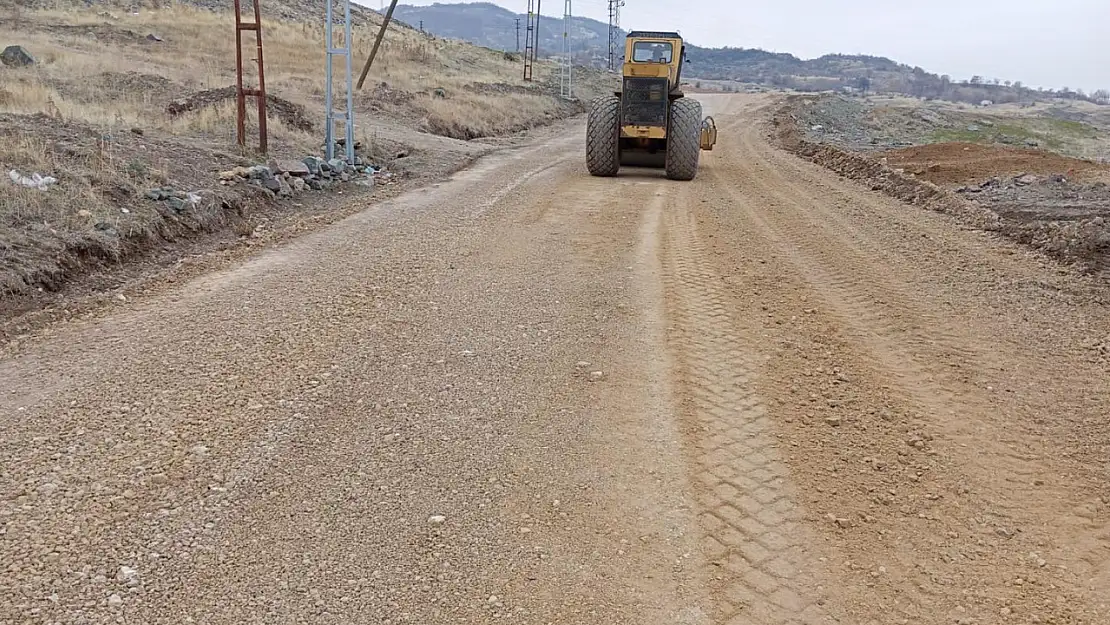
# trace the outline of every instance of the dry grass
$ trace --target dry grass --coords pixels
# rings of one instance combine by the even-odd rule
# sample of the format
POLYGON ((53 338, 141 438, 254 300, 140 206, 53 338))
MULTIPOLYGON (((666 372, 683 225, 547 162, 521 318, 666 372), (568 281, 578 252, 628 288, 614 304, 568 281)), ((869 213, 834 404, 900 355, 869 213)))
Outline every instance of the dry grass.
MULTIPOLYGON (((0 24, 0 40, 20 42, 40 60, 38 67, 7 73, 0 89, 0 110, 21 113, 48 113, 108 129, 137 126, 178 134, 205 132, 227 135, 234 122, 221 112, 183 125, 161 114, 166 97, 235 83, 232 17, 182 5, 134 15, 121 11, 112 19, 102 17, 99 10, 80 9, 25 12, 20 18, 0 24), (150 78, 149 88, 115 92, 103 83, 110 77, 132 73, 150 78), (150 32, 165 39, 161 43, 144 40, 150 32)), ((470 127, 488 134, 525 125, 529 118, 541 120, 557 107, 557 100, 546 93, 499 99, 466 92, 466 83, 519 83, 519 65, 497 52, 454 41, 430 38, 402 26, 390 26, 367 82, 367 90, 383 80, 393 89, 425 95, 440 87, 451 94, 448 101, 436 101, 415 112, 429 117, 427 128, 454 128, 464 115, 470 127)), ((262 19, 268 91, 321 113, 326 83, 323 24, 298 24, 262 19)), ((364 26, 352 31, 353 73, 358 74, 376 35, 377 26, 364 26)), ((335 68, 336 97, 341 97, 343 66, 335 68)), ((247 65, 249 83, 254 83, 255 67, 247 65)), ((253 47, 244 42, 245 57, 252 57, 253 47)), ((336 28, 337 45, 342 45, 342 31, 336 28)))
MULTIPOLYGON (((30 68, 0 68, 0 279, 0 314, 5 310, 4 295, 54 289, 86 269, 146 251, 165 242, 203 232, 234 230, 250 219, 246 206, 222 192, 205 195, 204 203, 178 213, 143 197, 148 188, 168 185, 186 191, 216 188, 215 172, 233 165, 255 163, 261 157, 235 145, 235 102, 225 101, 173 116, 165 109, 170 102, 236 83, 233 15, 166 3, 131 14, 130 5, 86 7, 71 0, 58 0, 51 9, 9 9, 0 23, 0 42, 25 46, 39 61, 30 68), (47 191, 17 187, 6 180, 8 170, 56 176, 59 182, 47 191), (152 32, 163 40, 147 40, 152 32)), ((356 134, 372 157, 402 146, 414 136, 398 126, 459 139, 496 135, 531 127, 580 111, 539 84, 523 85, 519 65, 499 52, 430 37, 399 24, 390 27, 363 90, 355 92, 356 134)), ((326 82, 323 20, 311 25, 263 18, 267 92, 302 107, 315 128, 310 131, 285 125, 271 108, 268 123, 270 154, 279 158, 321 153, 326 82)), ((356 27, 352 32, 353 72, 356 79, 375 39, 380 22, 356 27)), ((606 87, 608 79, 582 72, 583 99, 606 87)), ((290 6, 264 6, 263 11, 315 12, 315 3, 292 0, 290 6)), ((254 84, 253 43, 243 41, 248 84, 254 84)), ((335 67, 336 96, 342 103, 343 66, 335 67)), ((257 129, 253 103, 248 109, 248 128, 257 129)), ((550 75, 552 66, 539 64, 536 76, 550 75)), ((441 139, 427 142, 429 150, 441 150, 441 139)))

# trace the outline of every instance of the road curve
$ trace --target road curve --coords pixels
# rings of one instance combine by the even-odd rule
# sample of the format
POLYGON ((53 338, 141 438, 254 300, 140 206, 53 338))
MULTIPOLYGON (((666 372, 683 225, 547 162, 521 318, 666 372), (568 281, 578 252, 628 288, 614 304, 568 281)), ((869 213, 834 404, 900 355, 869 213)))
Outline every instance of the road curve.
POLYGON ((91 319, 52 326, 0 362, 0 623, 261 623, 776 624, 1106 623, 1110 618, 1109 374, 1097 342, 1110 335, 1105 287, 942 217, 900 204, 774 149, 760 134, 769 96, 698 95, 720 127, 720 142, 692 183, 668 182, 656 171, 628 171, 608 180, 585 173, 581 121, 534 144, 489 157, 450 180, 379 205, 282 247, 91 319))

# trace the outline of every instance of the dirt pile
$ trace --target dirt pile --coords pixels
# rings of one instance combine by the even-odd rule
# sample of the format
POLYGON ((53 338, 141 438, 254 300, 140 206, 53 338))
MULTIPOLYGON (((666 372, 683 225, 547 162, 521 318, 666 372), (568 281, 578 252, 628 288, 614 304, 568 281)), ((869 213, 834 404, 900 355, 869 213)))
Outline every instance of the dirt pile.
MULTIPOLYGON (((173 100, 166 108, 166 112, 172 117, 220 103, 235 98, 237 93, 237 88, 233 85, 227 87, 204 90, 183 98, 173 100)), ((267 116, 273 116, 281 120, 291 128, 307 131, 312 131, 314 127, 304 107, 267 92, 267 116)), ((253 106, 254 98, 251 96, 249 106, 253 106)))
POLYGON ((924 180, 941 185, 954 185, 980 181, 997 176, 1007 177, 1031 174, 1043 176, 1062 175, 1071 180, 1093 181, 1110 177, 1110 165, 1062 156, 1049 151, 1019 148, 983 145, 963 142, 953 142, 917 146, 893 150, 883 153, 889 165, 900 168, 924 180))
POLYGON ((992 203, 966 198, 903 169, 895 168, 875 157, 852 152, 830 144, 818 144, 808 139, 799 124, 802 120, 798 112, 814 97, 792 96, 774 114, 771 120, 771 139, 781 148, 845 176, 911 204, 952 215, 969 226, 997 233, 1027 245, 1062 262, 1073 264, 1086 271, 1103 272, 1110 268, 1110 207, 1079 219, 1061 219, 1051 213, 1041 213, 1038 219, 1030 220, 1027 212, 1007 210, 1003 202, 992 203), (993 204, 999 204, 1000 211, 993 204))

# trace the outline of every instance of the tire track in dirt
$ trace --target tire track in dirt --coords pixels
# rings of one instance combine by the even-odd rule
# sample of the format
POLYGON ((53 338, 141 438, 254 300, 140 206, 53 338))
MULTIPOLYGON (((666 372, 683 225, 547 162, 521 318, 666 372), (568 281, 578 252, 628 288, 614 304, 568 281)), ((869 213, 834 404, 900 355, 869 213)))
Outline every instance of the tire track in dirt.
MULTIPOLYGON (((1008 335, 977 327, 976 321, 965 316, 954 323, 958 305, 949 306, 943 314, 934 314, 921 293, 922 274, 944 274, 943 250, 921 251, 921 245, 913 247, 916 271, 908 273, 893 249, 882 247, 876 239, 888 213, 876 200, 834 181, 827 183, 808 164, 776 151, 750 130, 737 135, 755 174, 740 179, 771 197, 780 197, 809 210, 767 210, 764 214, 805 252, 796 254, 815 284, 827 283, 843 304, 844 319, 853 319, 856 340, 871 339, 884 353, 897 356, 883 360, 886 367, 901 372, 923 407, 948 417, 937 420, 957 442, 979 451, 963 459, 979 466, 974 479, 1006 520, 1019 525, 1036 526, 1036 519, 1029 514, 1030 501, 1056 512, 1057 531, 1043 535, 1043 539, 1064 538, 1061 558, 1090 580, 1106 579, 1110 570, 1110 524, 1095 512, 1105 505, 1106 494, 1093 496, 1067 479, 1048 486, 1044 477, 1086 470, 1080 465, 1053 460, 1071 454, 1060 448, 1059 438, 1044 435, 1041 414, 1061 413, 1053 427, 1062 434, 1073 422, 1063 415, 1104 412, 1107 403, 1072 397, 1078 390, 1071 380, 1061 387, 1059 371, 1070 369, 1077 374, 1085 367, 1076 348, 1079 342, 1056 341, 1046 359, 1038 340, 1029 340, 1029 330, 1019 325, 1008 335), (861 232, 844 213, 850 213, 854 202, 874 211, 865 222, 873 232, 861 232), (995 393, 1009 370, 1027 383, 1021 388, 995 393), (1048 390, 1037 395, 1028 393, 1030 387, 1048 390)), ((894 216, 907 239, 932 241, 935 247, 950 246, 981 273, 1035 282, 1045 273, 1042 266, 1009 262, 988 246, 955 241, 951 233, 911 214, 894 216)), ((1080 376, 1095 380, 1106 371, 1094 366, 1080 376)))
MULTIPOLYGON (((753 155, 751 167, 732 173, 741 188, 766 200, 758 209, 745 201, 746 215, 781 249, 789 252, 789 258, 845 323, 844 335, 866 346, 888 372, 893 373, 923 411, 949 417, 933 421, 962 442, 990 446, 990 453, 977 456, 985 461, 989 455, 989 471, 1005 470, 994 485, 1015 495, 997 502, 1012 512, 1020 509, 1024 500, 1038 492, 1032 485, 1043 471, 1026 463, 1027 451, 1015 451, 998 441, 982 441, 980 429, 985 422, 1006 427, 997 405, 983 392, 994 374, 1005 367, 991 350, 978 346, 976 338, 951 327, 943 317, 915 304, 910 288, 913 279, 899 274, 896 267, 871 260, 885 254, 854 237, 843 223, 813 191, 785 178, 776 168, 757 164, 767 161, 758 139, 745 132, 738 137, 744 154, 753 155)), ((730 189, 728 194, 736 200, 738 193, 730 189)))
MULTIPOLYGON (((841 215, 847 203, 872 201, 861 188, 857 198, 829 192, 831 186, 763 145, 742 113, 724 124, 721 166, 707 168, 708 198, 726 198, 710 203, 707 226, 723 244, 714 254, 735 258, 741 273, 752 272, 743 265, 761 257, 771 268, 761 297, 774 313, 795 315, 777 331, 783 344, 810 342, 832 357, 825 360, 857 367, 851 385, 834 383, 826 413, 863 415, 847 417, 857 450, 827 448, 843 429, 806 433, 802 443, 812 449, 828 449, 803 464, 807 493, 833 493, 831 504, 879 516, 880 534, 869 540, 863 527, 845 534, 853 560, 902 563, 882 575, 888 601, 910 600, 899 612, 921 622, 944 622, 956 585, 963 585, 971 604, 992 604, 1005 615, 1019 609, 1069 623, 1086 623, 1100 609, 1096 582, 1103 576, 1105 528, 1095 505, 1081 503, 1076 516, 1089 515, 1091 524, 1073 520, 1068 508, 1091 498, 1057 476, 1067 467, 1045 457, 1034 442, 1014 431, 1010 419, 1028 417, 1034 405, 994 393, 987 385, 1005 368, 1031 366, 1030 362, 976 333, 974 324, 956 324, 949 313, 965 302, 952 302, 950 308, 936 307, 938 290, 914 291, 931 284, 902 259, 890 259, 907 246, 884 250, 841 215), (1051 549, 1060 541, 1059 556, 1082 571, 1035 569, 1032 553, 1051 549), (853 461, 873 465, 876 474, 853 477, 836 469, 862 449, 871 455, 853 461), (896 480, 908 478, 910 483, 884 493, 882 473, 896 450, 896 480), (1048 573, 1051 586, 1025 584, 1017 593, 1005 574, 1032 579, 1048 573), (884 404, 911 416, 894 429, 874 415, 887 414, 884 404), (916 429, 930 426, 940 434, 896 440, 907 431, 907 420, 916 429), (889 545, 890 527, 902 533, 917 524, 903 544, 889 545), (893 514, 874 512, 896 501, 908 502, 893 514), (1072 526, 1055 533, 1047 514, 1072 526), (1049 595, 1068 596, 1070 606, 1052 605, 1049 595), (814 296, 831 310, 811 309, 814 296), (846 492, 876 493, 863 499, 846 492), (810 464, 830 462, 832 471, 810 464), (909 441, 920 452, 906 454, 909 441)), ((779 395, 787 421, 813 419, 800 399, 779 395)), ((922 236, 909 217, 887 227, 910 238, 922 236)), ((788 376, 822 374, 817 362, 802 360, 788 376)), ((875 209, 873 228, 879 229, 886 212, 875 209)), ((1035 273, 1031 266, 1008 268, 1011 274, 1035 273)), ((822 386, 804 382, 812 400, 822 386)), ((949 618, 968 618, 962 607, 949 618)), ((765 391, 774 406, 777 390, 765 391)), ((950 231, 944 243, 958 236, 950 231)))
POLYGON ((679 388, 693 462, 698 481, 699 521, 703 535, 703 552, 709 562, 716 623, 743 624, 820 623, 825 614, 815 600, 812 572, 818 558, 809 550, 804 518, 786 468, 776 449, 773 427, 765 402, 752 391, 758 367, 756 356, 742 338, 721 288, 724 284, 711 268, 691 215, 679 207, 686 203, 681 198, 667 209, 664 280, 675 328, 671 341, 680 373, 679 388))

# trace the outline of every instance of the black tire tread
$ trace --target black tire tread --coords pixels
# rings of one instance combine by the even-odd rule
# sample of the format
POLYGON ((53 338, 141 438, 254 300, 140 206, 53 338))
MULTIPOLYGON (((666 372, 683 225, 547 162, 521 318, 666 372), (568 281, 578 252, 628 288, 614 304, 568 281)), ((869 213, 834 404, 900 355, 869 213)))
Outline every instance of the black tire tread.
POLYGON ((615 176, 619 170, 620 99, 612 94, 595 98, 591 103, 587 122, 586 155, 587 168, 592 176, 615 176))
POLYGON ((694 179, 698 171, 700 151, 700 143, 699 138, 702 119, 702 108, 699 101, 688 98, 680 98, 672 101, 665 168, 667 179, 687 181, 694 179))

